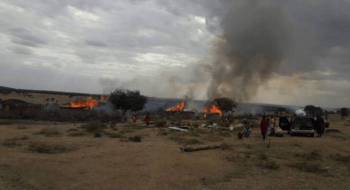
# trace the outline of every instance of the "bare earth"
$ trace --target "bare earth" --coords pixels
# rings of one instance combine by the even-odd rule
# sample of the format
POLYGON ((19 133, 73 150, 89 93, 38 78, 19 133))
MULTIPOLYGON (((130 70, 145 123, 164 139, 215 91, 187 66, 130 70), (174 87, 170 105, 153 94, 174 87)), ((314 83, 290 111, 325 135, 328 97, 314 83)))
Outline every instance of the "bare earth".
POLYGON ((330 116, 331 122, 330 129, 338 129, 342 133, 326 133, 322 138, 300 137, 292 137, 286 134, 282 138, 270 137, 272 147, 266 148, 262 141, 259 128, 255 128, 250 137, 242 140, 237 139, 237 131, 229 132, 230 137, 221 136, 217 130, 210 134, 210 129, 203 129, 196 136, 190 136, 180 132, 170 132, 166 127, 160 132, 167 132, 167 135, 161 135, 158 128, 148 128, 140 127, 127 131, 130 125, 121 124, 117 126, 119 131, 105 130, 111 132, 126 131, 123 139, 117 138, 111 138, 105 135, 100 138, 94 138, 93 134, 86 133, 82 136, 68 136, 68 129, 85 130, 78 127, 82 124, 42 122, 14 123, 10 125, 0 125, 0 189, 9 190, 39 189, 66 190, 80 190, 99 189, 103 190, 144 189, 160 190, 169 189, 288 189, 308 189, 312 190, 323 189, 350 189, 350 163, 334 159, 334 155, 350 156, 350 122, 346 120, 340 120, 338 115, 330 116), (198 146, 219 144, 223 141, 232 146, 232 150, 224 150, 218 149, 193 152, 180 152, 181 144, 169 139, 175 136, 191 139, 197 138, 201 143, 188 146, 198 146), (42 142, 50 145, 55 144, 67 147, 69 152, 46 154, 31 151, 27 148, 31 142, 42 142), (304 162, 311 164, 317 164, 323 172, 314 172, 302 171, 290 166, 291 163, 304 162), (48 137, 44 135, 34 134, 44 128, 55 128, 62 134, 58 136, 48 137), (3 145, 6 139, 27 136, 24 140, 16 141, 22 146, 15 146, 11 147, 3 145), (309 160, 304 157, 295 155, 309 154, 314 151, 318 152, 319 158, 309 160), (266 162, 275 162, 280 168, 275 169, 259 166, 266 162), (142 137, 142 142, 126 141, 127 137, 138 135, 142 137), (266 160, 260 157, 262 153, 268 156, 266 160), (27 129, 19 129, 18 126, 25 126, 27 129))

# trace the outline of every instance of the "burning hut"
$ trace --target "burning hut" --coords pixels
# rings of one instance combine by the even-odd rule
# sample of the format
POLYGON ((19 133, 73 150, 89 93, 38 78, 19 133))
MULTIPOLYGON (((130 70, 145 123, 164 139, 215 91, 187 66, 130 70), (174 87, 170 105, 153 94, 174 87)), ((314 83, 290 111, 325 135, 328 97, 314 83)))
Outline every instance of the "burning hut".
POLYGON ((222 112, 217 106, 213 105, 212 105, 204 111, 204 116, 203 114, 204 118, 222 117, 220 116, 222 116, 222 112))
POLYGON ((185 106, 185 102, 183 101, 176 106, 171 108, 170 108, 165 111, 164 110, 163 116, 167 118, 174 117, 179 117, 183 119, 190 119, 195 117, 195 112, 191 111, 184 111, 185 106))
POLYGON ((42 105, 34 104, 26 102, 21 100, 15 99, 11 99, 0 102, 0 104, 3 109, 2 108, 2 112, 6 112, 0 115, 2 116, 0 117, 22 119, 33 118, 37 118, 43 109, 42 105))

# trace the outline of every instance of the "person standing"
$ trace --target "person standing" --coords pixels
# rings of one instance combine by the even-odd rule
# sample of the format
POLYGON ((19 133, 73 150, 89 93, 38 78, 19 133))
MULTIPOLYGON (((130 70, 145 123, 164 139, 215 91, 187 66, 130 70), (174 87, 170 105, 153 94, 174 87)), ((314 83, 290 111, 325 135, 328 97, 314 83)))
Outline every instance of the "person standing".
POLYGON ((149 126, 150 122, 150 115, 148 112, 147 115, 145 118, 146 127, 147 126, 149 126))
POLYGON ((264 116, 263 114, 263 119, 261 121, 260 125, 261 131, 261 135, 262 133, 264 144, 265 142, 266 135, 267 133, 268 121, 265 114, 264 116))
POLYGON ((137 115, 134 111, 133 113, 133 124, 136 124, 137 116, 137 115))

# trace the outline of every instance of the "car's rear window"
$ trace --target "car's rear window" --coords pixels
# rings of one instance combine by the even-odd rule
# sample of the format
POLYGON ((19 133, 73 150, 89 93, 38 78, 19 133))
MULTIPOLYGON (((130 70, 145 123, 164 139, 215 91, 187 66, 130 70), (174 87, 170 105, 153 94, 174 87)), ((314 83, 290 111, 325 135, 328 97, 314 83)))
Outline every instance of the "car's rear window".
POLYGON ((311 125, 312 127, 312 122, 311 118, 295 118, 294 122, 296 123, 294 124, 305 125, 311 125))

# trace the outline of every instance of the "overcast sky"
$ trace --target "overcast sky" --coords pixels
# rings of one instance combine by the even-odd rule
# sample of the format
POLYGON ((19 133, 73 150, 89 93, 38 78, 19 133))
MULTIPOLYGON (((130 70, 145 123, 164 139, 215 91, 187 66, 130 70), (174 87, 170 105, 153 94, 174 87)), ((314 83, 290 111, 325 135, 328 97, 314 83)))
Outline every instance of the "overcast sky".
MULTIPOLYGON (((312 104, 324 107, 350 107, 350 34, 350 0, 318 0, 264 1, 190 0, 115 0, 0 0, 0 86, 27 89, 93 93, 108 93, 118 87, 140 90, 142 94, 158 97, 180 98, 192 89, 196 99, 207 99, 208 86, 212 79, 210 68, 215 68, 215 64, 210 62, 213 57, 213 47, 217 38, 224 35, 228 43, 243 42, 235 35, 255 30, 252 24, 270 23, 266 27, 271 31, 276 27, 274 18, 278 16, 278 28, 284 30, 276 30, 278 49, 278 64, 273 67, 268 79, 249 87, 255 89, 252 96, 244 102, 301 105, 312 104), (266 12, 279 12, 269 15, 262 22, 259 16, 264 17, 266 12), (209 70, 197 71, 202 65, 210 65, 209 70), (231 22, 239 24, 226 24, 231 22)), ((246 51, 239 48, 246 47, 237 45, 236 51, 246 51)), ((255 33, 254 40, 260 36, 255 33)))

